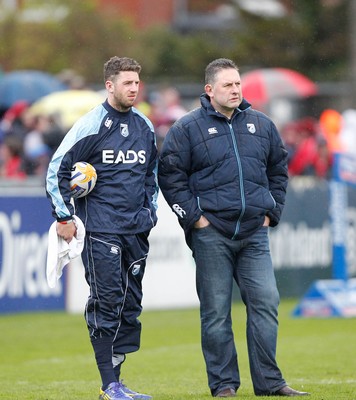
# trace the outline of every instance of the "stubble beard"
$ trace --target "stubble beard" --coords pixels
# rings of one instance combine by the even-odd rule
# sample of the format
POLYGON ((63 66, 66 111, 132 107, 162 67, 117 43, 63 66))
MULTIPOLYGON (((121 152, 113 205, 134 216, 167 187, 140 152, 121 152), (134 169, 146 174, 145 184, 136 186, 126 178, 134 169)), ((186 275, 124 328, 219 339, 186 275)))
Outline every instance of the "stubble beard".
POLYGON ((129 111, 132 107, 136 98, 136 97, 132 100, 128 98, 113 96, 112 100, 112 104, 115 109, 121 112, 125 112, 129 111))

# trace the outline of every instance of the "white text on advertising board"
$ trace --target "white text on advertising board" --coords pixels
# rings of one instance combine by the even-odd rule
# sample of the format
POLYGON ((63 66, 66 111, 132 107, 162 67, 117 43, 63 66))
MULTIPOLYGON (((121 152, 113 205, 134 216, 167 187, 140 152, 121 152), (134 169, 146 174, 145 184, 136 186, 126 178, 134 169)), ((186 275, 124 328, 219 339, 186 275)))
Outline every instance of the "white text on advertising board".
POLYGON ((0 212, 0 240, 2 259, 0 259, 0 298, 7 296, 10 298, 19 298, 25 296, 30 298, 34 298, 38 296, 46 297, 56 295, 62 293, 62 285, 59 281, 55 289, 50 289, 47 283, 46 276, 46 260, 48 237, 48 233, 41 235, 36 232, 21 232, 21 214, 17 211, 13 211, 10 216, 0 212))

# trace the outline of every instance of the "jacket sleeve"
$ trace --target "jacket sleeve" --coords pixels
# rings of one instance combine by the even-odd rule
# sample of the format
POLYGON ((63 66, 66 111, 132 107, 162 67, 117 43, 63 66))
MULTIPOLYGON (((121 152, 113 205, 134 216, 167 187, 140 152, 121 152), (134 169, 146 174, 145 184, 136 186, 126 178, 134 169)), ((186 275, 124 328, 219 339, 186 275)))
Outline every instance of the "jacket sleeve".
POLYGON ((267 165, 267 175, 269 183, 269 189, 276 203, 276 207, 267 213, 267 215, 270 219, 270 226, 273 227, 278 224, 284 207, 288 180, 287 152, 285 148, 275 125, 271 123, 272 127, 271 132, 271 145, 267 165))
POLYGON ((178 121, 170 129, 164 141, 160 155, 158 170, 158 180, 160 188, 168 204, 177 215, 180 224, 186 232, 190 230, 202 214, 198 206, 198 203, 190 189, 189 184, 189 178, 191 167, 191 151, 188 130, 178 121))
MULTIPOLYGON (((46 179, 46 188, 47 196, 51 203, 53 217, 59 221, 71 219, 75 212, 74 207, 71 201, 70 183, 71 175, 71 169, 76 161, 86 160, 88 158, 91 148, 87 134, 93 127, 83 124, 77 122, 66 135, 54 154, 49 164, 46 179)), ((98 129, 95 126, 94 132, 98 129)))

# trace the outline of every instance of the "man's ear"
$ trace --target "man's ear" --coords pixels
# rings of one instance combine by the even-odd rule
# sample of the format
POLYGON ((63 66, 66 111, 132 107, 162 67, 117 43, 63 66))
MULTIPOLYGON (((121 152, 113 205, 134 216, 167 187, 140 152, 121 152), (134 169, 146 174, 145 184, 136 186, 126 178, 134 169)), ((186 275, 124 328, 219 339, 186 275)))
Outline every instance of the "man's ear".
POLYGON ((212 92, 213 92, 212 85, 210 84, 206 84, 205 87, 205 93, 210 96, 211 96, 212 92))
POLYGON ((114 85, 112 81, 108 80, 105 82, 105 86, 107 90, 111 93, 113 93, 114 89, 113 85, 114 87, 114 85))

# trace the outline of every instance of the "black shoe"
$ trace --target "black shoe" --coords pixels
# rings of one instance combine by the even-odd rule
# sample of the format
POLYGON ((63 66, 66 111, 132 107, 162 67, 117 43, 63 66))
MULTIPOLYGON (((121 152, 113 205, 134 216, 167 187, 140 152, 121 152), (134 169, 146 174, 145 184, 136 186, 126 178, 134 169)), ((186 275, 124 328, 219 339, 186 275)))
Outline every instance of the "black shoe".
POLYGON ((271 394, 273 396, 290 396, 288 397, 295 396, 304 396, 309 395, 311 394, 307 392, 303 392, 295 390, 288 386, 285 386, 283 387, 277 391, 271 394))
POLYGON ((234 389, 230 388, 226 388, 218 392, 214 397, 235 397, 236 395, 236 393, 234 389))

